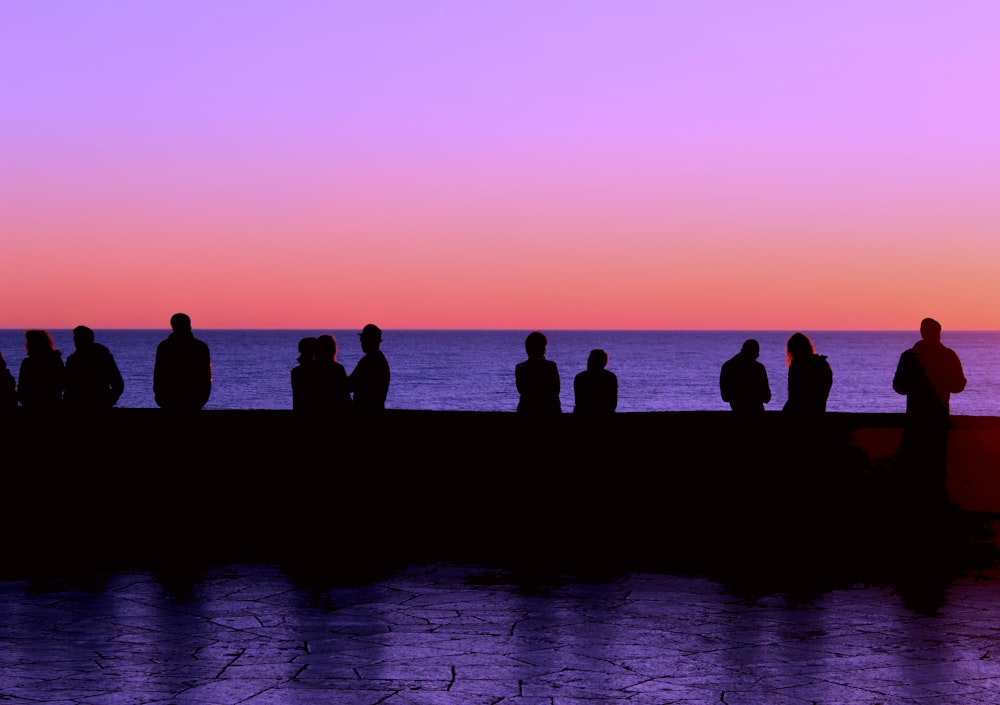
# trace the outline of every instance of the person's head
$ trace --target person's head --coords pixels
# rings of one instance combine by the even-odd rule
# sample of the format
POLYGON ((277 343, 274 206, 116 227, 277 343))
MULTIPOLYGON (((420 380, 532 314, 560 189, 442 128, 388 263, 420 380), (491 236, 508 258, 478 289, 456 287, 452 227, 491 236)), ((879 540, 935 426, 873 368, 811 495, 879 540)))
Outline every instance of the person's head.
POLYGON ((7 369, 8 365, 6 360, 3 354, 1 352, 0 355, 0 369, 7 369))
POLYGON ((382 341, 382 332, 380 328, 374 324, 369 323, 365 325, 359 334, 362 350, 366 352, 378 349, 379 346, 382 341))
POLYGON ((297 348, 299 353, 298 362, 307 362, 313 359, 317 338, 312 336, 308 336, 300 339, 297 348))
POLYGON ((607 352, 602 349, 594 349, 590 351, 587 362, 587 369, 592 370, 600 370, 605 368, 609 359, 607 352))
POLYGON ((939 342, 941 337, 942 327, 939 322, 932 318, 925 318, 921 321, 920 330, 921 338, 926 341, 931 342, 939 342))
POLYGON ((28 356, 39 353, 44 353, 54 351, 54 343, 48 331, 37 329, 25 331, 25 350, 28 356))
POLYGON ((319 335, 315 340, 315 358, 318 360, 336 360, 337 345, 334 336, 327 334, 319 335))
POLYGON ((172 331, 179 333, 190 333, 192 330, 192 325, 190 317, 184 313, 176 313, 171 316, 170 324, 172 331))
POLYGON ((537 330, 528 334, 525 340, 525 349, 529 357, 544 356, 547 348, 547 339, 545 335, 537 330))
POLYGON ((81 325, 73 328, 73 339, 76 348, 80 348, 85 347, 95 342, 95 335, 93 330, 86 326, 81 325))
POLYGON ((759 341, 753 339, 746 339, 742 345, 741 352, 746 355, 755 359, 759 357, 760 351, 759 341))
POLYGON ((814 353, 815 349, 809 337, 799 331, 791 335, 787 342, 786 364, 790 364, 794 358, 807 356, 814 353))

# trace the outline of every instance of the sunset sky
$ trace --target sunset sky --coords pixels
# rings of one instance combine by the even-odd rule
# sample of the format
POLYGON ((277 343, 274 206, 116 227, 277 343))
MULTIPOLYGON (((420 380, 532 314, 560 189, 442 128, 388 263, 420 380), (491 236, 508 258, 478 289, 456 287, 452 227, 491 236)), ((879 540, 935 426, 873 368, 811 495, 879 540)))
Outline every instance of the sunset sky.
POLYGON ((697 0, 0 0, 0 328, 165 328, 172 312, 187 311, 198 328, 356 328, 372 320, 384 328, 621 329, 911 329, 931 315, 950 329, 1000 329, 1000 4, 994 0, 768 0, 748 2, 697 0))

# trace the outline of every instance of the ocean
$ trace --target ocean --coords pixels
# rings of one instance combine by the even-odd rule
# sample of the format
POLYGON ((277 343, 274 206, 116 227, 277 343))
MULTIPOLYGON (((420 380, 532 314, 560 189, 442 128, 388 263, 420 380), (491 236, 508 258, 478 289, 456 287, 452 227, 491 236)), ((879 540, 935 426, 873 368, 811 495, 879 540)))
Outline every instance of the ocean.
MULTIPOLYGON (((785 342, 792 331, 633 331, 545 330, 549 341, 547 357, 558 363, 562 382, 561 401, 565 412, 573 411, 573 377, 585 368, 589 350, 602 347, 610 354, 608 369, 618 374, 620 412, 727 410, 719 394, 718 377, 721 364, 739 350, 744 340, 753 336, 761 343, 760 360, 768 371, 773 397, 767 410, 780 410, 786 398, 785 342)), ((392 379, 386 406, 399 409, 472 411, 514 411, 517 401, 513 366, 524 358, 524 339, 528 330, 385 330, 382 348, 391 365, 392 379)), ((291 409, 290 369, 295 365, 299 338, 329 332, 338 340, 338 358, 349 373, 362 354, 356 330, 194 330, 210 346, 213 362, 213 390, 207 409, 291 409)), ((837 412, 901 413, 906 400, 892 390, 891 382, 899 354, 919 339, 918 331, 807 331, 819 354, 827 355, 835 375, 827 410, 837 412)), ((968 382, 967 390, 952 397, 953 415, 1000 416, 1000 331, 946 331, 941 340, 960 355, 968 382)), ((119 407, 153 408, 152 375, 156 346, 169 330, 96 330, 97 340, 111 348, 126 381, 119 407)), ((15 377, 23 355, 24 330, 0 330, 0 349, 15 377)), ((66 356, 73 351, 71 330, 49 330, 57 346, 66 356)))

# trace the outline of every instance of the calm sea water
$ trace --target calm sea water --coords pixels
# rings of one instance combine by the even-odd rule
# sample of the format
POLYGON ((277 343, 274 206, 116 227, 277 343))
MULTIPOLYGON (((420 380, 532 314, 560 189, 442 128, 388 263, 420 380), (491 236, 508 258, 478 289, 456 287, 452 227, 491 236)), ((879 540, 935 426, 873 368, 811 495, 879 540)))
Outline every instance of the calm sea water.
MULTIPOLYGON (((761 362, 767 367, 774 397, 767 409, 780 410, 787 394, 787 370, 784 363, 784 343, 793 331, 548 331, 548 357, 559 364, 564 412, 573 408, 572 376, 584 369, 589 350, 601 347, 610 353, 609 369, 618 374, 620 386, 619 412, 727 410, 718 393, 718 375, 721 364, 739 350, 743 340, 751 336, 761 341, 761 362)), ((400 409, 481 411, 512 411, 517 403, 513 366, 525 357, 523 342, 528 331, 457 331, 385 330, 382 348, 391 363, 392 379, 387 406, 400 409)), ((362 354, 355 331, 251 330, 195 330, 196 335, 210 345, 215 379, 209 409, 291 409, 290 370, 295 364, 299 337, 332 332, 339 344, 338 358, 349 372, 362 354)), ((811 336, 818 353, 827 355, 834 371, 834 383, 828 406, 829 411, 895 413, 904 411, 904 398, 892 392, 891 381, 900 352, 918 340, 917 332, 804 331, 811 336)), ((1000 416, 1000 332, 945 331, 943 342, 960 354, 969 383, 966 392, 953 396, 952 410, 955 415, 1000 416)), ((165 330, 96 330, 98 340, 111 348, 126 381, 119 407, 154 408, 151 385, 156 345, 169 333, 165 330)), ((23 330, 0 330, 0 349, 15 377, 23 354, 23 330)), ((50 330, 57 346, 67 355, 73 351, 71 330, 50 330)))

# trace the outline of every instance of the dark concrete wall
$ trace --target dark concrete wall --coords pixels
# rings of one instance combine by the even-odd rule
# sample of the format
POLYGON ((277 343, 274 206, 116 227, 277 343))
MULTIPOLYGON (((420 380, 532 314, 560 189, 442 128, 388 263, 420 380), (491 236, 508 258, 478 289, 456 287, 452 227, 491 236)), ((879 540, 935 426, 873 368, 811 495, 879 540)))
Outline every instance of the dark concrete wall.
MULTIPOLYGON (((620 414, 596 423, 566 414, 541 424, 508 412, 434 412, 390 410, 377 419, 304 420, 290 411, 207 411, 177 419, 157 409, 114 409, 102 417, 38 419, 19 415, 4 426, 5 511, 3 517, 9 562, 167 559, 197 562, 198 557, 281 557, 333 563, 383 556, 423 560, 526 556, 555 563, 568 557, 635 562, 730 543, 747 527, 770 526, 777 534, 794 536, 804 526, 840 532, 845 517, 858 517, 885 502, 892 485, 871 480, 890 473, 901 432, 902 414, 828 414, 821 432, 790 429, 779 413, 769 414, 749 428, 727 412, 660 412, 620 414)), ((949 491, 964 510, 1000 512, 1000 418, 956 417, 949 459, 949 491)))

